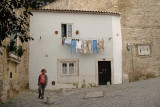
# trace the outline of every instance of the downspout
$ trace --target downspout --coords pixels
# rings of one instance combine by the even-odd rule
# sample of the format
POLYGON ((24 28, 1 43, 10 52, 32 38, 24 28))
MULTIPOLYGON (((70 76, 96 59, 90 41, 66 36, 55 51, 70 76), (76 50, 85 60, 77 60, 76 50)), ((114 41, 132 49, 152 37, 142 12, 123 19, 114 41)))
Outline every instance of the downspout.
POLYGON ((133 51, 131 46, 131 50, 132 62, 132 81, 134 81, 135 74, 134 73, 134 64, 133 55, 133 51))
POLYGON ((134 81, 135 74, 134 71, 134 66, 133 53, 132 47, 128 42, 127 46, 127 50, 130 51, 131 49, 131 53, 132 63, 132 81, 134 81))

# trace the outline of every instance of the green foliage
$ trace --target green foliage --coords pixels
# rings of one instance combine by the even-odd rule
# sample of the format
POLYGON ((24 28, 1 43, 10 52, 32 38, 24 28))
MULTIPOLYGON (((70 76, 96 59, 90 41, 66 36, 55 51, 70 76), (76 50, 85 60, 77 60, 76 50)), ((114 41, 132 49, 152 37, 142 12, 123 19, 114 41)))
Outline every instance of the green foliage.
POLYGON ((21 56, 23 55, 25 50, 21 47, 23 46, 18 46, 17 50, 17 54, 19 57, 23 57, 21 56))
POLYGON ((96 84, 94 83, 89 83, 89 86, 92 87, 96 87, 96 84))
MULTIPOLYGON (((0 0, 0 48, 2 47, 2 43, 7 37, 11 38, 10 37, 12 34, 15 35, 15 38, 19 38, 20 39, 22 43, 27 42, 30 40, 33 40, 33 38, 28 36, 27 31, 28 33, 29 27, 29 22, 27 21, 30 15, 32 15, 30 8, 36 8, 37 5, 35 1, 31 0, 0 0), (16 15, 16 11, 23 8, 22 13, 24 13, 18 16, 16 15)), ((15 49, 15 46, 11 46, 13 43, 10 44, 10 49, 11 51, 15 49)))
POLYGON ((78 83, 73 83, 73 87, 74 85, 77 89, 78 87, 78 83))
POLYGON ((16 44, 14 40, 11 40, 8 46, 7 45, 7 50, 12 53, 17 53, 16 50, 17 52, 17 48, 16 44))
POLYGON ((24 53, 25 49, 24 50, 22 46, 17 46, 14 40, 11 40, 9 44, 8 46, 7 44, 7 48, 8 52, 10 52, 18 56, 18 57, 22 57, 24 53))
POLYGON ((85 79, 83 79, 82 84, 82 88, 85 88, 86 86, 85 79))

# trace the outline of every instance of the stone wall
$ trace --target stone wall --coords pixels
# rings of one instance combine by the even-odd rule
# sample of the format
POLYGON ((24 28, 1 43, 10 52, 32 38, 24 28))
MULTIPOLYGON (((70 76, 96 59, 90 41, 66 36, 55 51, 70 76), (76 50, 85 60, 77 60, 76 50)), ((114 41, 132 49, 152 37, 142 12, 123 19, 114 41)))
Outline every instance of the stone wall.
POLYGON ((118 4, 117 6, 118 0, 113 0, 115 1, 109 0, 57 0, 57 1, 50 4, 42 8, 47 9, 66 9, 81 10, 85 10, 100 11, 116 11, 118 8, 118 4))
MULTIPOLYGON (((3 74, 2 73, 3 73, 3 61, 2 61, 2 55, 0 55, 0 90, 2 90, 2 76, 3 74)), ((1 91, 0 91, 0 97, 3 96, 1 95, 1 91)), ((0 98, 1 99, 1 98, 0 98)), ((1 100, 0 101, 1 101, 1 100)))
POLYGON ((24 48, 25 46, 25 52, 23 56, 20 64, 19 65, 19 71, 18 69, 19 73, 19 77, 20 85, 21 89, 28 89, 29 87, 29 76, 28 78, 29 72, 29 43, 25 43, 24 48))
MULTIPOLYGON (((3 61, 2 61, 2 55, 0 55, 0 82, 2 80, 2 75, 3 75, 2 72, 3 71, 3 61)), ((0 85, 2 85, 0 84, 0 85)), ((1 87, 1 86, 0 87, 1 87)))
MULTIPOLYGON (((6 49, 3 49, 3 55, 0 56, 1 60, 0 61, 0 102, 4 102, 13 97, 17 96, 19 93, 20 92, 26 89, 28 89, 29 83, 28 79, 29 65, 29 52, 28 43, 23 44, 23 46, 25 50, 25 52, 23 56, 19 59, 20 58, 16 59, 15 58, 10 56, 6 49), (12 78, 10 78, 10 72, 12 72, 12 78)), ((8 41, 8 40, 6 40, 5 42, 7 45, 8 41)))
MULTIPOLYGON (((19 40, 17 40, 18 45, 22 45, 25 50, 24 54, 21 58, 17 58, 17 57, 11 54, 7 51, 7 49, 2 48, 3 55, 0 55, 0 102, 4 102, 16 96, 22 91, 29 88, 28 86, 29 86, 28 74, 29 72, 29 43, 27 43, 21 44, 19 40), (12 79, 10 76, 10 72, 12 72, 12 79)), ((9 43, 9 38, 5 38, 7 39, 3 41, 3 44, 8 45, 9 43)), ((17 14, 21 14, 21 10, 17 12, 20 12, 17 14)))
POLYGON ((121 21, 122 29, 123 51, 122 49, 123 61, 123 67, 124 81, 128 81, 128 77, 130 81, 132 81, 142 79, 151 78, 149 77, 159 76, 160 72, 160 66, 159 68, 160 62, 160 29, 160 11, 159 13, 160 7, 160 1, 156 0, 64 0, 58 0, 55 2, 43 8, 48 9, 68 9, 89 10, 93 10, 118 12, 122 13, 122 17, 121 21), (147 56, 139 56, 137 50, 137 46, 140 45, 144 45, 142 44, 147 44, 150 46, 151 54, 147 56), (130 43, 132 50, 133 51, 127 51, 126 47, 128 42, 129 43, 130 43))
POLYGON ((123 44, 123 72, 129 74, 130 82, 131 80, 133 75, 135 80, 148 78, 154 76, 152 75, 158 76, 160 73, 160 66, 159 68, 160 62, 160 29, 160 12, 159 14, 160 6, 160 1, 154 0, 123 0, 119 1, 119 10, 122 14, 122 18, 121 22, 122 26, 123 44), (149 44, 150 46, 151 54, 148 56, 139 56, 137 52, 137 45, 139 45, 140 44, 149 44), (126 48, 127 43, 130 43, 132 47, 133 57, 133 66, 132 66, 132 62, 131 51, 127 51, 126 48), (133 68, 131 67, 134 67, 134 71, 133 68))

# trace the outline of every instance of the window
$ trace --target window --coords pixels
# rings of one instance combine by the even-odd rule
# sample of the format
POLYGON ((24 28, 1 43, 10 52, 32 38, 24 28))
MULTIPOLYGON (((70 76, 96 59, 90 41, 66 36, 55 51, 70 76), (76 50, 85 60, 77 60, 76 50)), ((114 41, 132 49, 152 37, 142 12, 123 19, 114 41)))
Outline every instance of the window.
POLYGON ((12 78, 12 72, 10 72, 10 78, 12 78))
POLYGON ((69 84, 78 83, 79 81, 79 59, 77 58, 58 58, 57 61, 57 83, 63 84, 67 84, 65 83, 69 84))
POLYGON ((61 65, 61 75, 75 75, 76 74, 75 70, 76 72, 75 67, 75 62, 62 62, 61 65))
POLYGON ((61 25, 62 37, 72 37, 72 24, 63 24, 61 25))
MULTIPOLYGON (((10 44, 13 44, 13 48, 16 49, 17 45, 17 39, 16 39, 14 34, 11 34, 10 38, 10 42, 13 42, 10 44)), ((14 51, 13 50, 12 54, 16 55, 16 52, 14 51)))
POLYGON ((150 55, 150 49, 149 45, 139 45, 138 48, 138 55, 150 55))

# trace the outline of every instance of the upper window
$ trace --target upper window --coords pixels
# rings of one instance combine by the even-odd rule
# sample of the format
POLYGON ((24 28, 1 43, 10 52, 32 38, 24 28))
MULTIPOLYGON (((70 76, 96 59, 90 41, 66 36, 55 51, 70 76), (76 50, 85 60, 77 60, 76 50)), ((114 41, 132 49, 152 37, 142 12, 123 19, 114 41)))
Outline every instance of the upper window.
MULTIPOLYGON (((11 34, 10 38, 10 42, 13 42, 11 44, 14 46, 12 47, 16 49, 17 45, 17 39, 16 39, 14 34, 11 34)), ((12 54, 16 55, 16 52, 14 51, 13 50, 12 54)))
POLYGON ((62 37, 72 37, 72 24, 61 24, 61 32, 62 30, 61 34, 62 32, 62 37))
POLYGON ((76 72, 75 67, 75 62, 61 62, 61 75, 75 75, 76 74, 75 70, 76 72))

